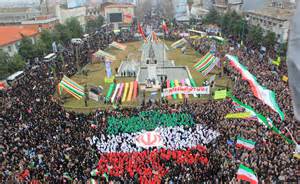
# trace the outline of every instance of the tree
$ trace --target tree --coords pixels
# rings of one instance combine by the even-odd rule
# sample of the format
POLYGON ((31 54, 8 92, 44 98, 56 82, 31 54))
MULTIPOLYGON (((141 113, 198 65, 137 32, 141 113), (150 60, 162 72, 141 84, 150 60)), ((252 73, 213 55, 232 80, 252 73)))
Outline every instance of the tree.
POLYGON ((104 18, 102 16, 98 16, 95 20, 92 19, 87 21, 86 26, 86 32, 90 33, 93 32, 94 32, 102 26, 104 22, 104 18))
POLYGON ((23 70, 23 68, 24 68, 26 64, 22 57, 18 54, 14 55, 14 56, 10 58, 10 63, 9 61, 8 65, 10 69, 9 72, 12 73, 17 72, 15 71, 23 70))
POLYGON ((34 59, 36 56, 35 49, 33 44, 31 38, 27 37, 23 37, 23 39, 21 41, 19 48, 19 53, 22 57, 23 59, 28 60, 34 59))
POLYGON ((53 33, 55 36, 54 35, 54 40, 58 42, 58 43, 62 43, 67 44, 70 40, 72 37, 72 32, 71 34, 70 29, 68 29, 65 25, 61 24, 56 24, 58 25, 55 25, 53 33))
POLYGON ((83 29, 82 26, 81 26, 79 21, 75 18, 69 18, 68 20, 67 18, 66 24, 65 22, 66 28, 70 30, 71 36, 73 38, 79 38, 81 37, 83 33, 83 29))
POLYGON ((269 49, 274 47, 274 46, 276 42, 276 34, 274 32, 270 32, 270 30, 264 37, 263 41, 263 45, 267 48, 269 49))
POLYGON ((231 35, 238 39, 241 39, 246 31, 247 25, 246 21, 243 18, 243 17, 238 14, 234 11, 230 12, 228 12, 222 16, 221 16, 220 20, 220 25, 224 34, 231 35))
POLYGON ((221 17, 217 11, 217 10, 213 8, 211 9, 210 9, 208 14, 204 17, 204 23, 211 24, 215 24, 220 25, 220 21, 221 17))
MULTIPOLYGON (((40 57, 45 55, 50 51, 52 50, 48 49, 46 44, 40 39, 38 39, 35 44, 34 47, 34 54, 36 57, 40 57)), ((50 43, 50 49, 52 45, 50 43)))
POLYGON ((15 73, 15 72, 23 69, 25 65, 25 63, 21 56, 17 54, 15 56, 11 57, 5 52, 2 50, 0 50, 0 79, 4 79, 13 73, 15 73))
POLYGON ((253 44, 253 45, 257 46, 262 44, 263 35, 263 31, 261 27, 255 26, 251 26, 249 30, 249 33, 247 35, 247 40, 253 44))
POLYGON ((54 40, 54 36, 53 36, 52 32, 48 31, 50 30, 43 29, 40 35, 40 39, 45 45, 48 51, 52 50, 52 44, 54 40))
POLYGON ((10 61, 8 61, 8 57, 9 57, 7 53, 5 53, 1 48, 0 50, 0 79, 3 79, 7 77, 8 75, 8 64, 6 64, 10 61))

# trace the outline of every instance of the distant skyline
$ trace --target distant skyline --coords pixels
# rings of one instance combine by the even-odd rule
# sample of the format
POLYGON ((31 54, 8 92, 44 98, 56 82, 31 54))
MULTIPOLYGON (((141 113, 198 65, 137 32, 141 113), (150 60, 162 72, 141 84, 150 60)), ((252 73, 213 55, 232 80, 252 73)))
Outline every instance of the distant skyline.
MULTIPOLYGON (((35 6, 35 7, 39 5, 40 0, 0 0, 0 7, 26 7, 35 6)), ((270 0, 244 0, 244 10, 257 9, 262 8, 260 7, 266 6, 269 1, 270 0)), ((204 0, 204 4, 206 8, 207 7, 211 6, 211 1, 209 0, 204 0)), ((61 0, 48 0, 49 3, 53 3, 61 0)), ((99 0, 95 0, 97 1, 99 0)))

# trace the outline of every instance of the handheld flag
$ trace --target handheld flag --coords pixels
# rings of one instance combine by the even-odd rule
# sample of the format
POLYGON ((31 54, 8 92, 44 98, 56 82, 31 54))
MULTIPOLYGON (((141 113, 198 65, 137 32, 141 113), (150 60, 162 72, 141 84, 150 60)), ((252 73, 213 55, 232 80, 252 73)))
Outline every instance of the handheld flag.
POLYGON ((146 40, 146 37, 144 31, 141 26, 139 22, 138 25, 138 32, 140 33, 144 40, 146 40))
POLYGON ((238 180, 242 180, 250 182, 250 184, 256 184, 258 183, 258 179, 254 171, 251 169, 247 167, 242 164, 241 163, 237 172, 237 178, 238 180))
POLYGON ((167 25, 165 21, 163 19, 162 27, 165 33, 168 34, 169 31, 167 25))

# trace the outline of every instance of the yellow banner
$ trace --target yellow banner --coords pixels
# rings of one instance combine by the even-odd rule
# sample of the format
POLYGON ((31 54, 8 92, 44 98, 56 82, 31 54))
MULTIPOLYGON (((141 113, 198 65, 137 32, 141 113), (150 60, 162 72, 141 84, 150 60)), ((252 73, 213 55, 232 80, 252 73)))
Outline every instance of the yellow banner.
POLYGON ((226 115, 225 118, 226 119, 243 119, 251 117, 251 113, 249 112, 244 112, 242 113, 231 113, 226 115))
POLYGON ((279 66, 281 63, 281 58, 279 57, 278 56, 277 60, 273 60, 272 63, 273 64, 277 66, 279 66))
POLYGON ((225 99, 227 95, 227 90, 222 90, 218 91, 215 91, 214 99, 216 100, 221 99, 225 99))
POLYGON ((282 79, 284 82, 288 82, 288 78, 285 74, 282 78, 282 79))
POLYGON ((299 153, 295 153, 293 156, 298 159, 300 160, 300 154, 299 153))
POLYGON ((115 76, 113 76, 109 78, 105 77, 104 80, 105 83, 110 84, 108 83, 113 83, 114 82, 115 76))

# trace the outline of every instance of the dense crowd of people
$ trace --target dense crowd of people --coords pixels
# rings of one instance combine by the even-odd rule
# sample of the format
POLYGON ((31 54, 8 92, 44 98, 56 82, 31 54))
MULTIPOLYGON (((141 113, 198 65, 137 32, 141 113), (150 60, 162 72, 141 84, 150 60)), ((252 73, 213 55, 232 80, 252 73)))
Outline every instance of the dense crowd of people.
MULTIPOLYGON (((39 63, 26 69, 23 76, 4 92, 0 93, 1 103, 0 126, 1 131, 0 140, 0 157, 1 161, 0 172, 0 183, 86 183, 90 178, 102 180, 102 182, 113 181, 117 183, 134 183, 151 181, 150 176, 163 183, 199 183, 208 181, 219 183, 227 183, 235 180, 235 175, 239 164, 242 163, 250 167, 255 171, 260 182, 265 183, 278 183, 289 182, 296 183, 300 179, 299 162, 292 154, 295 149, 295 145, 287 144, 284 139, 256 121, 225 119, 225 115, 233 111, 232 101, 228 99, 221 101, 209 101, 200 103, 188 102, 175 104, 161 103, 145 103, 142 107, 99 110, 86 114, 68 112, 61 106, 62 102, 54 95, 56 87, 63 75, 71 76, 78 72, 75 63, 76 55, 72 45, 66 47, 62 52, 65 65, 57 61, 50 63, 39 63), (146 158, 147 149, 132 156, 138 162, 129 168, 126 163, 131 156, 126 154, 119 158, 122 164, 111 170, 108 180, 100 175, 92 176, 91 172, 98 167, 104 169, 108 172, 108 162, 116 162, 116 157, 103 154, 97 142, 92 140, 98 137, 104 141, 112 138, 107 134, 108 118, 122 115, 127 117, 138 116, 140 112, 163 112, 169 114, 174 113, 174 109, 179 113, 187 113, 191 115, 194 123, 219 133, 213 141, 203 142, 205 148, 192 148, 186 157, 182 152, 176 150, 172 159, 167 150, 154 148, 152 158, 146 158), (235 138, 239 136, 256 141, 255 150, 236 149, 234 145, 235 138), (157 173, 151 170, 151 166, 157 167, 157 173), (205 149, 205 158, 201 158, 203 150, 205 149), (160 163, 164 163, 168 168, 161 167, 160 163), (190 158, 191 153, 197 156, 190 158), (144 179, 142 175, 149 176, 144 179), (197 162, 198 157, 201 162, 197 162)), ((293 109, 287 83, 281 80, 282 76, 287 74, 287 68, 284 61, 280 67, 275 67, 268 62, 268 53, 260 60, 259 51, 250 48, 237 46, 234 42, 230 44, 218 45, 218 54, 221 58, 227 53, 238 56, 240 60, 257 78, 262 85, 276 92, 279 105, 285 115, 285 120, 281 122, 278 114, 254 97, 248 83, 242 80, 241 75, 223 61, 224 74, 232 79, 234 85, 232 89, 235 96, 262 114, 272 119, 277 127, 283 131, 288 128, 293 136, 299 135, 299 126, 293 117, 293 109)), ((93 35, 80 46, 80 65, 84 67, 90 60, 90 54, 99 49, 105 49, 113 40, 124 41, 129 41, 134 38, 128 32, 118 37, 108 30, 100 30, 93 35)), ((201 54, 205 53, 209 50, 211 43, 209 39, 195 41, 190 45, 201 54)), ((172 36, 172 30, 187 30, 187 26, 170 28, 170 38, 177 38, 178 34, 172 36)), ((184 131, 195 131, 191 128, 182 127, 184 131)))

